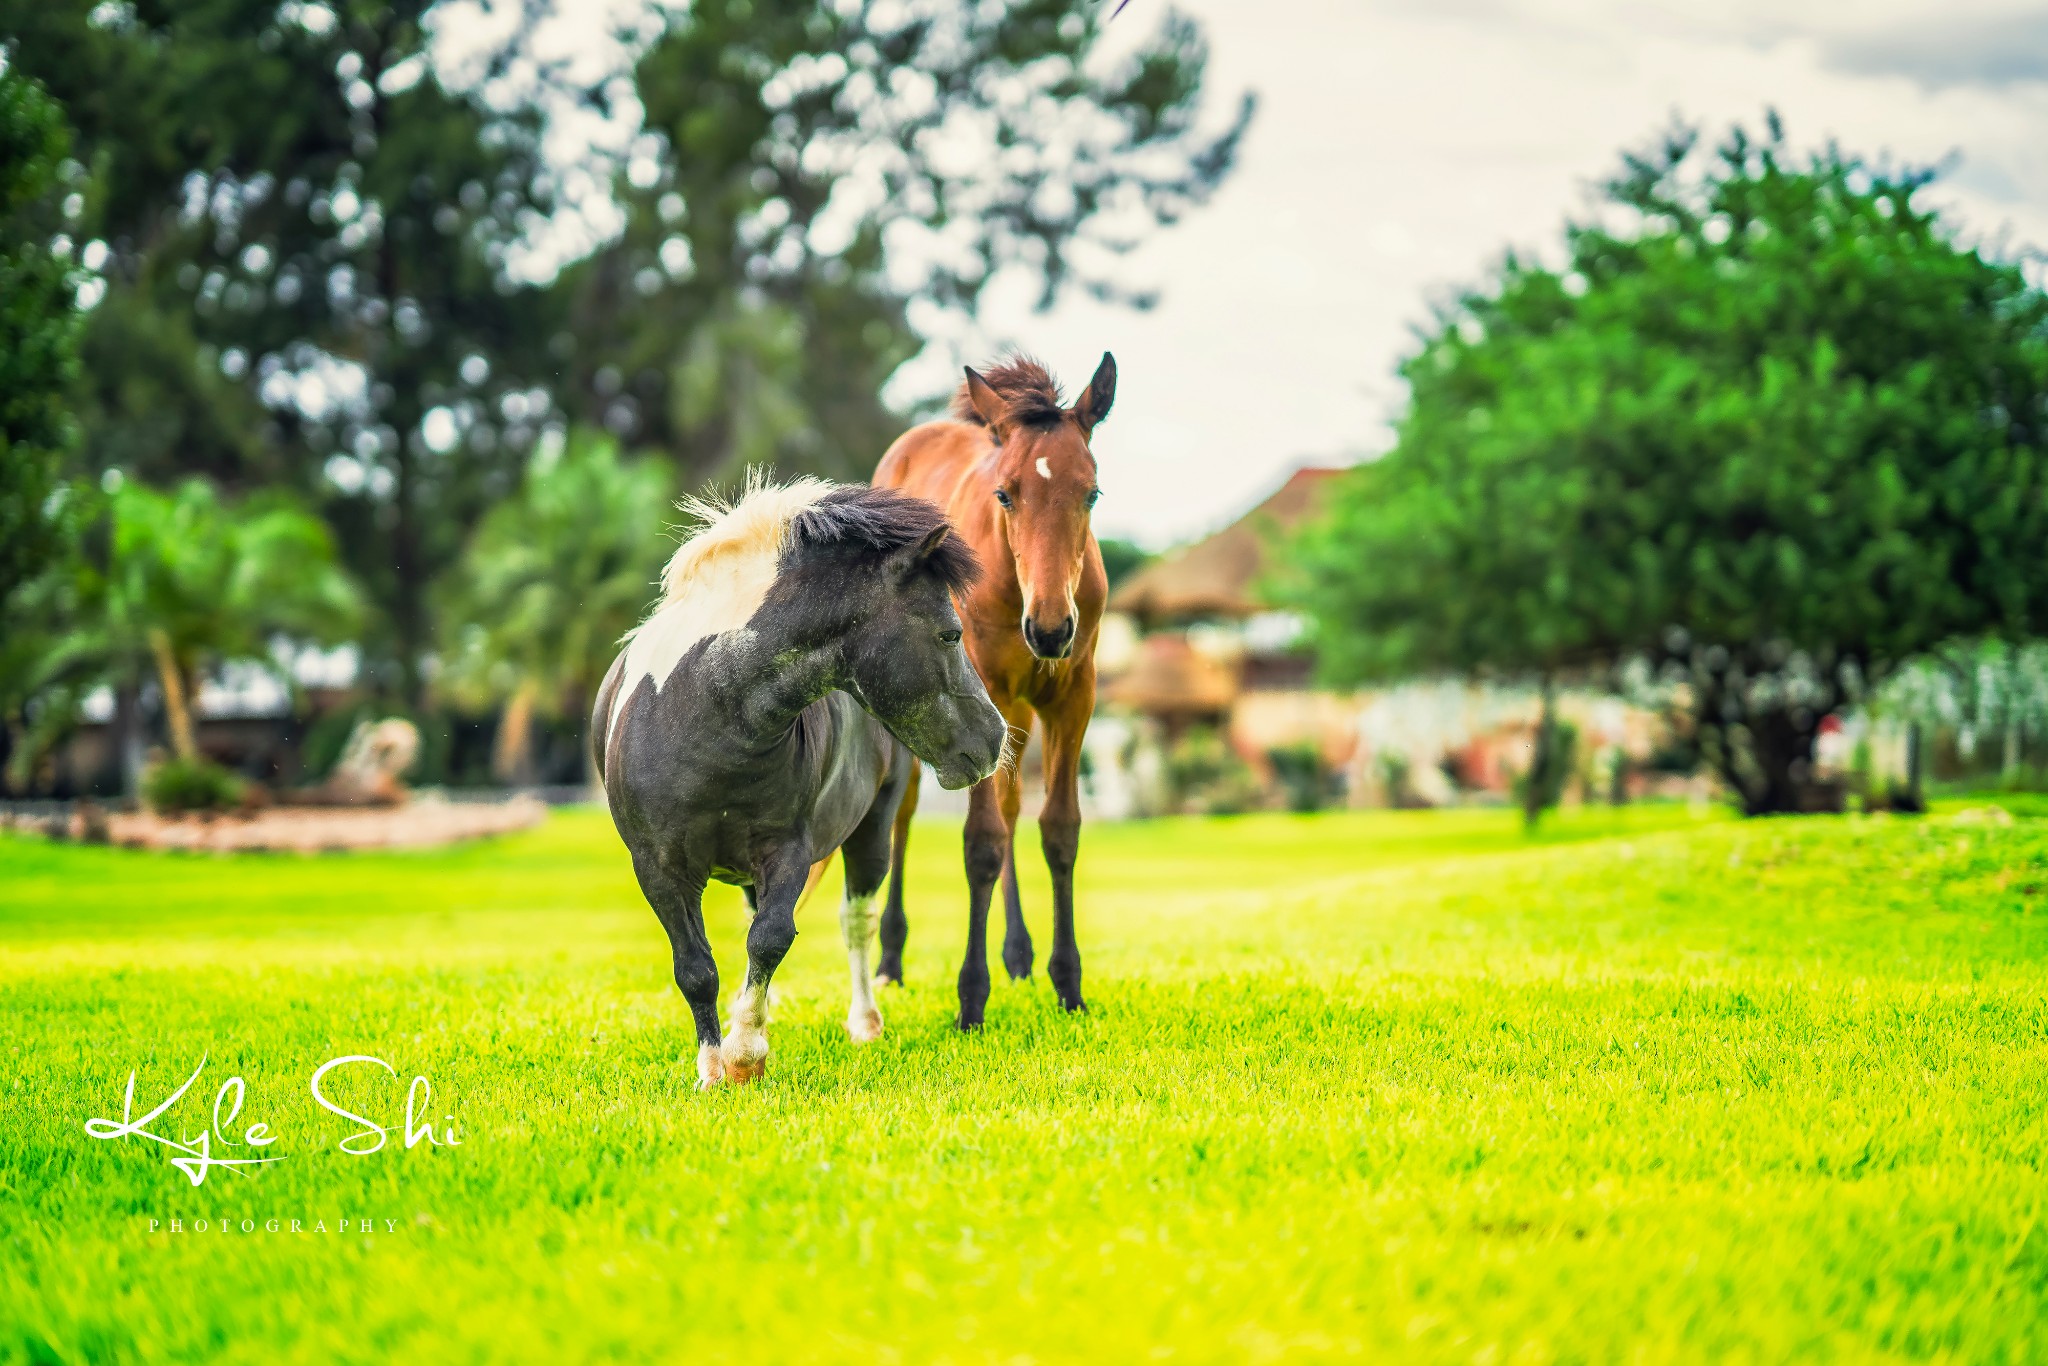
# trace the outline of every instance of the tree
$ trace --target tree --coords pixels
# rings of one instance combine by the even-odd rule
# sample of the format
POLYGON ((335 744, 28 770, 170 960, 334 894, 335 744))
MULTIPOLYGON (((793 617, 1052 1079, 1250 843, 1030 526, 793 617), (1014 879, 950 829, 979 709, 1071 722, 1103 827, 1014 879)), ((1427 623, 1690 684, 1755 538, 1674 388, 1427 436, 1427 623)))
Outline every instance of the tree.
POLYGON ((518 491, 485 515, 440 594, 445 687, 466 704, 505 703, 494 766, 502 780, 530 780, 529 743, 534 716, 583 720, 624 633, 639 621, 650 601, 652 577, 673 545, 663 518, 675 495, 672 470, 658 459, 622 460, 613 438, 578 430, 557 454, 547 448, 536 455, 518 491))
POLYGON ((331 536, 323 523, 276 492, 254 495, 238 506, 224 503, 208 483, 195 479, 166 494, 133 482, 121 483, 110 499, 111 521, 107 564, 97 598, 64 647, 65 662, 86 664, 116 678, 152 672, 161 690, 172 748, 181 760, 198 758, 191 708, 205 671, 224 663, 249 660, 271 663, 279 642, 334 644, 348 639, 361 622, 357 590, 336 564, 331 536))
POLYGON ((494 105, 495 83, 521 56, 545 8, 536 1, 517 8, 515 32, 454 90, 431 65, 427 0, 397 5, 204 0, 176 7, 59 2, 4 7, 22 61, 76 86, 94 178, 86 215, 100 232, 110 290, 90 332, 89 466, 161 478, 201 471, 241 489, 279 484, 321 504, 347 560, 380 608, 367 653, 373 681, 416 700, 430 631, 425 592, 489 501, 510 487, 548 414, 545 289, 517 272, 514 258, 554 205, 554 183, 540 151, 541 114, 528 104, 494 105))
POLYGON ((1194 23, 1175 14, 1129 59, 1112 67, 1093 55, 1106 11, 1089 0, 1005 0, 985 5, 840 3, 835 0, 703 0, 674 10, 633 74, 646 119, 616 191, 627 214, 623 236, 567 275, 574 353, 563 401, 593 422, 671 453, 693 484, 756 463, 864 479, 903 421, 882 399, 893 374, 923 347, 939 316, 966 314, 998 272, 1015 271, 1048 303, 1070 286, 1142 305, 1146 298, 1116 275, 1118 259, 1155 229, 1205 201, 1228 171, 1252 109, 1248 95, 1220 128, 1200 126, 1206 50, 1194 23))
POLYGON ((1492 280, 1440 314, 1403 370, 1411 392, 1394 451, 1346 478, 1323 525, 1301 539, 1299 599, 1318 620, 1322 667, 1339 680, 1476 669, 1537 678, 1643 662, 1688 715, 1706 756, 1752 814, 1802 806, 1821 718, 1860 697, 1905 659, 1958 635, 2029 636, 2048 620, 2048 302, 2013 265, 1966 246, 1919 197, 1931 174, 1874 168, 1833 148, 1802 161, 1789 154, 1774 117, 1762 142, 1737 130, 1709 156, 1680 128, 1608 183, 1606 220, 1570 226, 1562 271, 1509 255, 1492 280))
POLYGON ((0 614, 18 590, 41 573, 64 550, 58 499, 58 462, 72 435, 72 423, 64 401, 74 368, 78 311, 73 286, 69 239, 62 235, 59 202, 68 137, 59 108, 34 84, 0 59, 0 614))

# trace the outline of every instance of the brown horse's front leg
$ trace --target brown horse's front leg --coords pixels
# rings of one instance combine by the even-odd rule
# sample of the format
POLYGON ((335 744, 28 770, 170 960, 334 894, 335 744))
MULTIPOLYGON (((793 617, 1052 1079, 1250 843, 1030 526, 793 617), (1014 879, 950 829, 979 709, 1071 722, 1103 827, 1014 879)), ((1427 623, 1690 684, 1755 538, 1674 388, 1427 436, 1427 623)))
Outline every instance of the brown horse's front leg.
POLYGON ((1023 787, 1021 766, 1023 746, 1029 734, 1032 712, 1027 705, 1020 703, 1004 711, 1006 722, 1010 725, 1017 756, 1008 773, 998 772, 994 779, 1003 783, 1001 803, 1005 832, 1002 884, 1005 918, 1002 959, 1011 980, 1029 980, 1034 962, 1034 950, 1031 938, 1023 918, 1014 847, 1023 787))
POLYGON ((1044 714, 1047 797, 1039 820, 1042 849, 1051 877, 1054 908, 1052 945, 1048 959, 1048 973, 1062 1006, 1070 1011, 1086 1009, 1081 990, 1081 960, 1076 934, 1073 887, 1081 821, 1078 797, 1078 774, 1081 744, 1092 709, 1094 691, 1091 678, 1060 704, 1044 714))
POLYGON ((958 980, 959 1006, 958 1026, 965 1031, 982 1025, 991 985, 987 962, 987 924, 992 896, 1003 867, 1008 834, 1000 808, 998 785, 1004 776, 999 773, 971 788, 969 810, 964 833, 964 858, 970 893, 967 945, 958 980))

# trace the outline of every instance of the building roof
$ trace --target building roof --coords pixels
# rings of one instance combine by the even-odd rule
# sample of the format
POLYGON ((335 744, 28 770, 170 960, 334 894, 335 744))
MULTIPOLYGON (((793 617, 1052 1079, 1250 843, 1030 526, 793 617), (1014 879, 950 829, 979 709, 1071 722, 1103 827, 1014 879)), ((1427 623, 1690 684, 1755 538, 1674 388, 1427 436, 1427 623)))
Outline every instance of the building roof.
POLYGON ((1206 618, 1246 618, 1265 608, 1253 590, 1264 569, 1268 536, 1298 524, 1319 509, 1329 482, 1341 469, 1308 467, 1295 470, 1278 490, 1232 524, 1210 536, 1165 555, 1132 575, 1111 595, 1110 608, 1129 613, 1149 625, 1206 618))

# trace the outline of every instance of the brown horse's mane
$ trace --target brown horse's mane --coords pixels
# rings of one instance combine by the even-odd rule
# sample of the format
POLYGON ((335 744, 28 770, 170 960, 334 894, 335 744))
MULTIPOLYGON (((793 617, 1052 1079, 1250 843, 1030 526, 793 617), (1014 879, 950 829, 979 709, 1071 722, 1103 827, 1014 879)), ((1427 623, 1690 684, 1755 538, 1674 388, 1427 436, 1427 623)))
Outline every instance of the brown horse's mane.
MULTIPOLYGON (((1010 356, 982 373, 982 378, 1008 404, 1010 420, 1023 425, 1048 426, 1056 424, 1066 416, 1058 383, 1041 362, 1021 354, 1010 356)), ((964 378, 951 400, 951 414, 957 420, 976 425, 987 425, 972 403, 964 378)))

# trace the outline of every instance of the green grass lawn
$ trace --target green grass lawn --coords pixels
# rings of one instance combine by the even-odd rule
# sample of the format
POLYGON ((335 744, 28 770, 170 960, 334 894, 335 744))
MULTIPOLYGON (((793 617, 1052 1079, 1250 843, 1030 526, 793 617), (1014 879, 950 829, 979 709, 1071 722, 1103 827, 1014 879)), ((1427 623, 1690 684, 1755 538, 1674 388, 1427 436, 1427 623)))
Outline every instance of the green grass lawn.
MULTIPOLYGON (((2038 1362, 2048 1358, 2048 928, 2048 823, 1835 818, 1745 824, 1669 808, 1565 813, 1532 843, 1503 812, 1260 817, 1088 829, 1079 879, 1089 1013, 1062 1016, 1045 981, 996 987, 985 1032, 965 1038, 949 1027, 963 915, 957 831, 929 821, 916 842, 908 987, 885 993, 886 1039, 850 1046, 833 884, 808 909, 779 986, 769 1078, 757 1088, 696 1092, 687 1014, 669 979, 668 949, 602 813, 568 812, 523 837, 430 854, 214 859, 0 840, 0 1361, 1067 1361, 1255 1361, 1350 1356, 1478 1363, 1846 1360, 2038 1362), (88 1139, 84 1119, 117 1116, 131 1067, 141 1111, 185 1078, 205 1053, 208 1070, 162 1131, 197 1137, 226 1078, 247 1079, 243 1127, 267 1122, 286 1161, 192 1187, 153 1144, 88 1139), (346 1053, 387 1058, 400 1075, 344 1068, 329 1093, 390 1125, 414 1073, 427 1075, 463 1143, 346 1157, 335 1147, 354 1127, 311 1103, 312 1070, 346 1053)), ((738 897, 721 889, 708 908, 729 991, 744 941, 738 897)), ((1043 874, 1027 832, 1027 908, 1045 950, 1043 874)))

